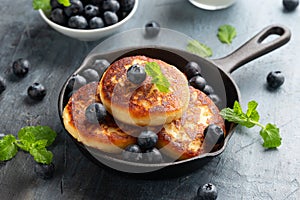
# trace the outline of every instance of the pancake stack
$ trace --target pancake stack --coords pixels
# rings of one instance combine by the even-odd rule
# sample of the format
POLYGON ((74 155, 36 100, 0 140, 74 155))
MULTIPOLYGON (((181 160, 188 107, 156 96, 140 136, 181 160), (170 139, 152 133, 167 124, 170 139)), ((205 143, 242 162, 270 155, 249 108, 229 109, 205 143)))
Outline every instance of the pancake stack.
POLYGON ((92 82, 82 87, 73 93, 63 111, 63 119, 66 130, 76 139, 86 145, 100 150, 107 153, 113 153, 118 154, 128 145, 136 144, 137 138, 139 134, 142 130, 151 130, 156 132, 158 136, 157 148, 165 155, 175 160, 179 160, 191 158, 205 153, 203 131, 210 124, 215 124, 222 128, 225 134, 225 127, 223 118, 219 115, 219 111, 217 107, 209 97, 202 92, 188 85, 187 77, 175 67, 161 60, 142 56, 132 56, 119 59, 111 64, 105 72, 99 82, 92 82), (132 65, 137 64, 144 67, 149 62, 154 62, 159 65, 164 76, 168 79, 170 86, 168 92, 161 92, 152 81, 152 77, 148 76, 142 83, 137 85, 132 83, 128 80, 126 75, 127 71, 132 65), (95 102, 102 103, 109 114, 104 121, 95 124, 89 123, 85 116, 85 111, 88 106, 95 102))

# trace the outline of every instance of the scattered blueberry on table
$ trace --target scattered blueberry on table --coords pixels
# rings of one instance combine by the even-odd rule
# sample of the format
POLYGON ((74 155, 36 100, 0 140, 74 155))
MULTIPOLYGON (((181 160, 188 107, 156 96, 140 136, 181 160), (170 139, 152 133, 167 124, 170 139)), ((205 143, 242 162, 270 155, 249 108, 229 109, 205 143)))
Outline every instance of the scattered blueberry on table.
POLYGON ((160 30, 160 24, 158 22, 154 21, 149 21, 151 22, 146 23, 145 27, 146 33, 147 36, 150 37, 154 37, 158 35, 160 30))
POLYGON ((0 76, 0 95, 6 88, 6 83, 4 78, 0 76))
POLYGON ((37 100, 41 100, 45 97, 46 93, 46 88, 40 83, 36 83, 38 82, 34 83, 30 86, 29 87, 27 91, 28 95, 31 99, 37 100))
POLYGON ((39 177, 45 180, 48 179, 52 178, 54 174, 55 169, 55 165, 53 163, 47 164, 36 163, 34 167, 34 171, 38 177, 39 177))
POLYGON ((280 71, 271 71, 267 76, 267 84, 269 89, 276 89, 278 88, 284 83, 285 79, 285 78, 282 72, 280 71))
POLYGON ((30 62, 26 59, 22 58, 18 58, 20 59, 15 60, 12 65, 12 69, 14 74, 19 77, 25 77, 28 72, 30 67, 30 62))
POLYGON ((288 11, 292 11, 296 9, 297 8, 299 4, 299 0, 283 0, 283 4, 284 8, 288 11))
POLYGON ((197 192, 197 198, 195 199, 202 200, 216 200, 218 195, 218 193, 217 189, 215 185, 211 183, 207 183, 200 187, 199 188, 197 192))

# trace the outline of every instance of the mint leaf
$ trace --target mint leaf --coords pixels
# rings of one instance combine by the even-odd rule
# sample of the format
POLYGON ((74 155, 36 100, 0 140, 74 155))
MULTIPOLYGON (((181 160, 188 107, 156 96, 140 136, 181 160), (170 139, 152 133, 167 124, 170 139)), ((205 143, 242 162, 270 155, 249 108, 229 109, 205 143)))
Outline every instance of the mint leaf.
POLYGON ((234 103, 233 109, 229 108, 225 108, 220 111, 220 115, 225 119, 228 121, 236 123, 246 127, 250 128, 256 125, 260 127, 261 127, 260 135, 264 141, 263 146, 266 148, 273 148, 277 147, 281 145, 281 138, 279 133, 279 129, 274 125, 269 123, 265 126, 259 123, 259 115, 256 109, 258 105, 258 103, 254 101, 250 101, 248 104, 248 108, 246 113, 243 113, 241 106, 236 100, 234 103))
POLYGON ((258 103, 254 101, 250 101, 248 104, 248 109, 246 113, 247 117, 253 121, 258 122, 260 117, 256 109, 258 105, 258 103))
POLYGON ((254 126, 255 126, 255 122, 254 124, 252 120, 251 122, 251 118, 249 118, 245 113, 244 114, 240 105, 237 101, 236 102, 235 100, 233 109, 227 108, 221 110, 220 115, 225 119, 231 122, 233 122, 241 125, 250 128, 254 126))
POLYGON ((223 25, 218 28, 218 35, 217 33, 218 38, 222 43, 226 43, 228 44, 232 43, 233 38, 235 38, 237 33, 236 34, 236 30, 233 26, 229 25, 225 24, 227 25, 223 25))
POLYGON ((9 160, 15 156, 18 150, 16 144, 15 146, 16 138, 12 135, 5 135, 0 141, 0 161, 5 161, 9 160))
POLYGON ((31 132, 23 131, 19 131, 18 135, 18 139, 19 139, 17 143, 16 143, 18 147, 25 151, 29 151, 31 148, 31 144, 35 142, 36 140, 34 134, 31 132))
POLYGON ((199 56, 204 57, 210 57, 212 56, 212 52, 211 48, 210 48, 207 46, 203 44, 196 40, 191 40, 187 45, 187 47, 186 47, 188 51, 199 56))
POLYGON ((31 145, 31 148, 37 149, 41 149, 46 147, 47 145, 47 140, 39 140, 35 142, 31 145))
POLYGON ((70 0, 57 0, 58 2, 59 3, 65 6, 66 7, 70 6, 71 5, 70 0))
POLYGON ((49 151, 45 148, 36 149, 38 148, 32 148, 29 153, 33 156, 35 161, 39 163, 46 164, 50 164, 52 161, 53 156, 52 152, 49 151))
POLYGON ((260 134, 264 141, 263 146, 266 148, 275 148, 280 146, 281 144, 281 138, 279 132, 279 128, 276 127, 276 125, 270 124, 271 123, 267 124, 265 128, 263 128, 260 132, 260 134))
MULTIPOLYGON (((50 11, 51 9, 51 7, 50 0, 33 0, 32 5, 34 9, 34 10, 38 10, 40 9, 44 11, 45 12, 50 11)), ((70 0, 58 0, 58 4, 59 3, 65 6, 66 7, 70 6, 71 4, 70 5, 70 0)))
POLYGON ((161 70, 160 66, 155 62, 147 62, 145 66, 145 70, 147 74, 148 75, 152 77, 152 83, 156 85, 160 92, 169 92, 169 90, 170 84, 168 80, 164 75, 161 70))
POLYGON ((49 146, 52 144, 56 137, 57 133, 50 128, 51 127, 45 126, 26 126, 28 127, 23 127, 18 133, 18 137, 19 139, 24 141, 25 140, 30 143, 33 143, 39 140, 45 140, 47 141, 47 145, 45 146, 49 146))
POLYGON ((51 10, 50 0, 33 0, 32 5, 34 10, 38 10, 40 9, 46 12, 47 11, 51 10))

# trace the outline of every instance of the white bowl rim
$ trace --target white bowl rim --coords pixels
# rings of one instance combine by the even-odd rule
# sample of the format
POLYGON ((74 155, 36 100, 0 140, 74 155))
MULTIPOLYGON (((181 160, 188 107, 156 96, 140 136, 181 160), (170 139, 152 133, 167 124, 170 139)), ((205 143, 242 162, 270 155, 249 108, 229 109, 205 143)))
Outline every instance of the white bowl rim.
POLYGON ((128 15, 123 19, 115 24, 106 27, 94 29, 75 29, 63 26, 56 23, 51 20, 47 17, 43 11, 44 10, 39 9, 39 12, 42 18, 49 24, 54 27, 64 30, 64 31, 82 33, 95 33, 101 31, 106 32, 104 31, 108 31, 120 26, 126 22, 133 16, 137 9, 139 0, 135 0, 135 2, 134 6, 128 15))

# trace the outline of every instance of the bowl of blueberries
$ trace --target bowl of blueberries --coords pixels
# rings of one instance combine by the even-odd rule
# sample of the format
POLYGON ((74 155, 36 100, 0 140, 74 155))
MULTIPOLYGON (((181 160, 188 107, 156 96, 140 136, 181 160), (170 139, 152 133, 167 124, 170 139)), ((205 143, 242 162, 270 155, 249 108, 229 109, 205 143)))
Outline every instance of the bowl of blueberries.
POLYGON ((67 36, 83 41, 93 41, 101 39, 109 36, 115 32, 123 25, 133 16, 137 9, 138 5, 138 0, 70 0, 70 6, 65 6, 60 4, 58 0, 50 0, 51 10, 45 11, 40 9, 39 12, 44 21, 50 26, 57 31, 67 36))

